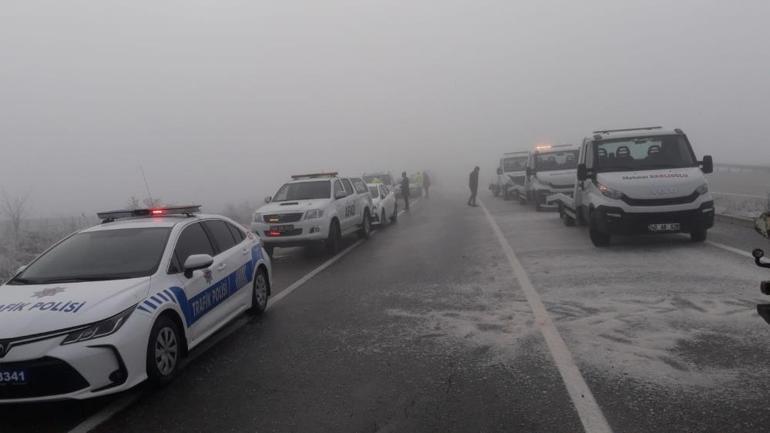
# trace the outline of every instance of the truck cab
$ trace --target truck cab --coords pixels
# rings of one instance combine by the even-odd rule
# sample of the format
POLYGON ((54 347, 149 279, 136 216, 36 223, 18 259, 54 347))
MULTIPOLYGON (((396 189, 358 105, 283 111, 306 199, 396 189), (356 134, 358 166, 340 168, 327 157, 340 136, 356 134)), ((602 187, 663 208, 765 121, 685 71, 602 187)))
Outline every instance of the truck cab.
POLYGON ((523 187, 526 171, 526 166, 528 155, 528 151, 517 151, 503 154, 499 161, 496 178, 491 184, 490 189, 495 197, 502 195, 506 200, 511 199, 517 187, 523 187))
POLYGON ((584 139, 580 148, 574 194, 574 210, 578 222, 589 225, 591 240, 597 246, 609 245, 612 235, 671 233, 689 233, 693 241, 701 242, 706 239, 707 230, 714 225, 714 202, 704 175, 713 172, 713 159, 707 155, 699 162, 685 133, 681 129, 668 130, 658 127, 629 129, 594 131, 593 135, 584 139))
POLYGON ((577 164, 580 146, 568 144, 552 146, 548 145, 538 146, 529 154, 526 171, 526 179, 524 191, 524 196, 519 198, 533 203, 538 211, 554 206, 547 203, 547 197, 560 193, 572 195, 575 183, 577 164))

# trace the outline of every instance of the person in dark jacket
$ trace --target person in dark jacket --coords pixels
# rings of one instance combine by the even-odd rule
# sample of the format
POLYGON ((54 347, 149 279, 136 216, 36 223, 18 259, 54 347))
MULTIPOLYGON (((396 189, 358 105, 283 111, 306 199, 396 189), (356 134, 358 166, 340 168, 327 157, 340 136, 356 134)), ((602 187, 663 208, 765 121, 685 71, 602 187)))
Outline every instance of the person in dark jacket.
POLYGON ((469 186, 471 193, 471 195, 468 201, 468 205, 473 207, 477 206, 476 201, 478 186, 479 167, 477 165, 470 174, 469 177, 469 186))
POLYGON ((402 172, 402 178, 400 183, 401 193, 405 203, 405 210, 409 210, 409 186, 410 182, 406 172, 402 172))
POLYGON ((431 185, 430 177, 429 176, 427 172, 423 172, 422 175, 423 190, 424 190, 426 199, 429 198, 429 189, 431 185))

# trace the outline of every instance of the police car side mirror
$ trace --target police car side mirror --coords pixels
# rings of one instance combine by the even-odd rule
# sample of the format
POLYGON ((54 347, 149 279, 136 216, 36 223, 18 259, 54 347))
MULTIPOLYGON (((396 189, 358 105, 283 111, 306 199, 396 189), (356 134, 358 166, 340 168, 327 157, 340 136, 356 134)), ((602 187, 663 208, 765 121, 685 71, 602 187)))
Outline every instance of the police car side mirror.
POLYGON ((588 171, 586 166, 583 162, 577 166, 577 180, 580 181, 584 181, 588 179, 588 171))
POLYGON ((272 197, 270 196, 266 196, 264 200, 266 204, 268 204, 272 201, 272 197))
POLYGON ((702 172, 708 174, 713 172, 713 161, 712 156, 708 155, 704 155, 703 159, 700 164, 702 172))
POLYGON ((189 256, 186 260, 184 264, 184 275, 188 278, 192 278, 193 272, 197 270, 209 268, 213 263, 213 257, 207 254, 194 254, 189 256))

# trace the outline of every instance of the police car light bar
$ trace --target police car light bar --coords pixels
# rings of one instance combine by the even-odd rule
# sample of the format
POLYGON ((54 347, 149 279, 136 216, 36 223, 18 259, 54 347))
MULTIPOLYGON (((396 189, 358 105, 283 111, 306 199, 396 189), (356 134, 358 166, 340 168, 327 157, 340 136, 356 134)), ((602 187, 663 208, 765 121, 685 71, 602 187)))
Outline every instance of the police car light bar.
POLYGON ((188 217, 200 212, 201 205, 189 205, 185 206, 145 209, 121 210, 110 211, 97 213, 98 218, 102 220, 103 223, 111 222, 123 218, 141 217, 162 216, 183 215, 188 217))
POLYGON ((292 175, 291 178, 295 180, 299 179, 312 178, 329 178, 334 177, 338 175, 338 172, 329 172, 325 173, 314 173, 308 174, 292 175))
POLYGON ((655 126, 651 127, 643 127, 635 128, 619 129, 601 130, 593 131, 594 134, 604 134, 618 132, 634 131, 651 130, 662 129, 662 127, 660 126, 655 126))

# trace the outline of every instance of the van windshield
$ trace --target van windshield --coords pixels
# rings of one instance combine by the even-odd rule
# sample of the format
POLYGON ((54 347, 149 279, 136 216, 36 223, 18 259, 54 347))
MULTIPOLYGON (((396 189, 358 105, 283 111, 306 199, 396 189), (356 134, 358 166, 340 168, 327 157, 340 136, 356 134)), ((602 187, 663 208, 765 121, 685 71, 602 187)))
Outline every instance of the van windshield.
POLYGON ((594 170, 599 171, 625 171, 646 170, 691 167, 696 166, 696 161, 688 141, 683 135, 667 135, 663 136, 628 138, 594 142, 594 170))
POLYGON ((549 171, 575 169, 577 166, 578 150, 568 150, 566 151, 558 151, 543 153, 538 153, 535 158, 535 168, 539 171, 549 171))
POLYGON ((525 168, 528 157, 526 156, 515 157, 511 157, 503 159, 503 171, 506 172, 521 171, 525 170, 525 168))

